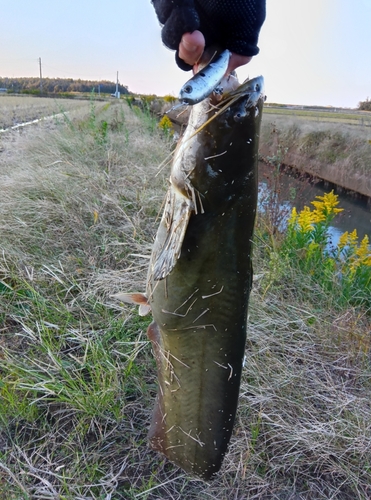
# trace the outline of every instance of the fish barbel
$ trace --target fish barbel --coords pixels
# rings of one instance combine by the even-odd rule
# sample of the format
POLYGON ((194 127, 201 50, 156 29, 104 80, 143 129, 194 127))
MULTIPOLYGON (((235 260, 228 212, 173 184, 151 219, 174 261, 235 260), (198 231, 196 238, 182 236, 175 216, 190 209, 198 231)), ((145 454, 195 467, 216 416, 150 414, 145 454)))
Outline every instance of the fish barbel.
POLYGON ((149 271, 146 296, 153 315, 153 321, 148 330, 158 368, 158 393, 149 434, 150 445, 186 471, 208 480, 219 470, 230 439, 236 412, 246 337, 247 309, 252 280, 251 252, 253 231, 257 204, 257 171, 259 132, 264 98, 263 78, 259 77, 246 82, 228 95, 216 106, 211 106, 209 98, 192 107, 189 123, 175 153, 164 211, 153 248, 149 271))

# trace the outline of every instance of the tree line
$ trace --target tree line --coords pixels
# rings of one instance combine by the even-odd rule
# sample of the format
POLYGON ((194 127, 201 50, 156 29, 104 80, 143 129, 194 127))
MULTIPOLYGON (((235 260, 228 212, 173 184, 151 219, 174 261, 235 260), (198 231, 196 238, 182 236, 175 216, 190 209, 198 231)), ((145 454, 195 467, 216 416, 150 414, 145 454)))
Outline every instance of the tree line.
POLYGON ((371 101, 367 96, 367 99, 365 101, 361 101, 358 106, 359 110, 370 111, 371 111, 371 101))
MULTIPOLYGON (((59 93, 82 92, 93 92, 110 93, 115 93, 116 89, 116 83, 106 80, 98 81, 94 81, 69 78, 42 78, 42 93, 59 93)), ((7 92, 12 93, 40 93, 40 78, 31 77, 11 78, 6 77, 4 78, 0 77, 0 88, 7 89, 7 92)), ((129 94, 129 90, 126 86, 119 84, 118 89, 121 94, 129 94)))

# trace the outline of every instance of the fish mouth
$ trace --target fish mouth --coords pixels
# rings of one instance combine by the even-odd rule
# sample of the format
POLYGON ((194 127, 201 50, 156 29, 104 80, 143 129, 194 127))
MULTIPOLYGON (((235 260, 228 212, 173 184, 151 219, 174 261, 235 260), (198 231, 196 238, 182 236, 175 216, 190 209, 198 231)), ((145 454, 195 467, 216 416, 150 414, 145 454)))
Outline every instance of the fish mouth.
POLYGON ((221 101, 221 105, 229 104, 233 103, 230 101, 236 102, 240 98, 248 98, 246 102, 246 107, 249 108, 256 106, 261 99, 265 100, 264 84, 264 80, 263 76, 259 76, 250 80, 250 79, 245 80, 237 89, 224 95, 221 101))

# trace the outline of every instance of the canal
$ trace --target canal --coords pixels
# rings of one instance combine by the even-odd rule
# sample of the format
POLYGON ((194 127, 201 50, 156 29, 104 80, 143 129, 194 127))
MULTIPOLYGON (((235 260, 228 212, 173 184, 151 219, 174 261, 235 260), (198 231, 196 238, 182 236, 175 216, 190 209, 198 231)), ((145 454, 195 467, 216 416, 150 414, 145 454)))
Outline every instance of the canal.
MULTIPOLYGON (((275 178, 273 168, 263 163, 259 163, 259 204, 260 210, 272 210, 271 199, 272 201, 272 193, 276 193, 280 211, 282 212, 282 218, 279 229, 283 229, 291 212, 291 209, 295 206, 299 212, 305 205, 314 208, 310 202, 314 200, 316 196, 321 196, 333 189, 326 187, 323 182, 314 183, 307 178, 299 178, 291 173, 282 172, 275 178)), ((356 196, 337 192, 335 187, 334 191, 339 197, 339 203, 338 207, 344 209, 343 212, 339 213, 332 222, 330 229, 332 244, 336 245, 341 234, 346 231, 351 232, 356 228, 360 242, 366 234, 371 242, 371 208, 366 199, 357 198, 356 196)))

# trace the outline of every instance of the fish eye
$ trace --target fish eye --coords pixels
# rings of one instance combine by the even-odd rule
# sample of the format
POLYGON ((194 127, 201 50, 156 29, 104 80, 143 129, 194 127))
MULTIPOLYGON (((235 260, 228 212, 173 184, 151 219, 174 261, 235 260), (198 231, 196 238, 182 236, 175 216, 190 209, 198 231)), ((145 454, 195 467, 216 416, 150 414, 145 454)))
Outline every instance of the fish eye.
POLYGON ((206 76, 204 72, 201 72, 199 73, 201 77, 205 77, 206 76))
POLYGON ((189 94, 191 93, 193 89, 191 85, 186 85, 188 86, 185 86, 183 90, 184 90, 185 93, 189 94))

